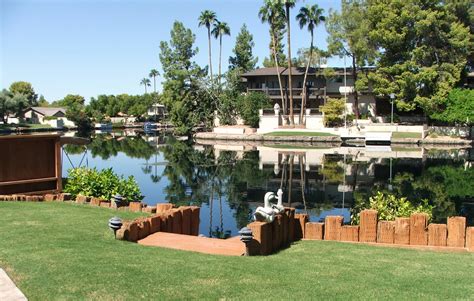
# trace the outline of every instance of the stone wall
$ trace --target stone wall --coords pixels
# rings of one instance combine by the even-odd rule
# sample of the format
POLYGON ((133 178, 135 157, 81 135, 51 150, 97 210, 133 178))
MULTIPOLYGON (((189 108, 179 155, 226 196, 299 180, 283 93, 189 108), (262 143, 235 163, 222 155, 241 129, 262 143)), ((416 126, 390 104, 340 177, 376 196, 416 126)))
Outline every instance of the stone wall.
POLYGON ((376 210, 365 210, 360 213, 360 224, 356 226, 344 225, 342 216, 327 216, 324 223, 317 223, 309 222, 305 223, 304 239, 311 240, 329 240, 371 243, 390 244, 402 246, 407 245, 466 249, 474 253, 474 227, 466 227, 466 217, 452 217, 448 218, 447 224, 428 224, 428 215, 420 213, 413 214, 408 218, 396 218, 395 221, 379 221, 376 210))

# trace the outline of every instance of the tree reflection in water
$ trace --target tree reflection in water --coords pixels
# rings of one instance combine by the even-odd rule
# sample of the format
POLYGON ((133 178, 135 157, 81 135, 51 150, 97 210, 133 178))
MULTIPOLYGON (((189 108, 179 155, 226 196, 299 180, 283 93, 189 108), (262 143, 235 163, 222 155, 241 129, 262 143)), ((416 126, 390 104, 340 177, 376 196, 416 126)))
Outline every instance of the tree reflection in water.
MULTIPOLYGON (((434 206, 434 222, 444 222, 448 216, 459 214, 467 216, 469 224, 474 224, 474 169, 468 166, 469 156, 458 159, 449 158, 456 153, 423 152, 423 158, 362 158, 358 155, 348 154, 345 159, 340 150, 334 151, 327 150, 320 160, 314 158, 316 151, 274 150, 272 160, 266 162, 259 151, 238 152, 234 151, 223 151, 213 147, 198 145, 169 136, 160 138, 159 148, 148 142, 142 137, 123 137, 119 139, 108 136, 96 136, 87 148, 93 156, 99 156, 104 159, 111 158, 121 152, 132 158, 141 158, 145 160, 142 172, 150 175, 152 183, 161 183, 164 187, 165 200, 178 205, 205 205, 209 207, 209 224, 207 230, 209 236, 218 237, 226 237, 230 231, 234 233, 250 221, 253 208, 263 204, 263 196, 268 191, 276 192, 279 188, 283 188, 285 205, 292 206, 309 213, 314 220, 321 219, 336 208, 355 211, 366 205, 369 198, 378 191, 390 192, 400 197, 406 197, 415 204, 427 198, 434 206), (236 228, 229 229, 225 217, 231 215, 235 220, 236 228), (165 165, 161 173, 156 166, 165 165), (156 162, 160 156, 167 162, 156 162)), ((71 148, 71 152, 80 150, 71 148)))

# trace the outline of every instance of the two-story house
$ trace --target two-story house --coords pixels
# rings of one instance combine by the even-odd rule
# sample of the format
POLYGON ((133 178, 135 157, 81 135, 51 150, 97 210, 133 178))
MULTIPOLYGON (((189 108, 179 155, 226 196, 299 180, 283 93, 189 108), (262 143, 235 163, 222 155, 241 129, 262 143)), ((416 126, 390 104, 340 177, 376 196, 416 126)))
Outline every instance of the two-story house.
MULTIPOLYGON (((307 82, 307 97, 305 107, 315 113, 319 112, 319 107, 324 104, 327 98, 346 98, 347 108, 348 113, 353 112, 354 100, 353 90, 354 88, 354 81, 351 68, 347 68, 345 74, 343 68, 333 68, 334 72, 330 75, 322 68, 310 68, 308 73, 307 82)), ((273 104, 278 103, 282 108, 282 101, 276 66, 269 68, 261 68, 242 74, 243 81, 246 82, 247 92, 255 91, 266 93, 270 98, 273 104)), ((292 82, 293 106, 295 113, 300 112, 301 102, 303 95, 303 87, 305 68, 299 67, 292 67, 292 82)), ((369 91, 359 91, 359 109, 361 114, 365 114, 369 112, 375 116, 375 105, 376 101, 374 95, 369 91)), ((282 84, 284 100, 289 104, 289 69, 285 67, 280 67, 279 70, 282 84)))

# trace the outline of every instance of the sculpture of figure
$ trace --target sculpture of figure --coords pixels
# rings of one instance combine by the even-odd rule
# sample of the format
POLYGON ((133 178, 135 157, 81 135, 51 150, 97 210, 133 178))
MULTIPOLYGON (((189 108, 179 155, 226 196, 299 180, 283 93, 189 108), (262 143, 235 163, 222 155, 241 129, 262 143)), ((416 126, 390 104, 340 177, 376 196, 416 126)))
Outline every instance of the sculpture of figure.
POLYGON ((275 217, 275 212, 272 208, 272 206, 270 202, 271 199, 275 199, 276 197, 274 193, 272 192, 267 192, 264 197, 264 207, 261 207, 261 206, 257 208, 254 214, 254 219, 257 221, 262 221, 272 223, 275 217))
POLYGON ((257 221, 263 221, 271 223, 274 219, 276 214, 280 214, 284 211, 283 200, 283 190, 279 189, 276 197, 273 192, 267 192, 264 197, 264 207, 258 207, 254 214, 254 219, 257 221), (279 200, 277 204, 271 204, 270 201, 275 199, 279 200))

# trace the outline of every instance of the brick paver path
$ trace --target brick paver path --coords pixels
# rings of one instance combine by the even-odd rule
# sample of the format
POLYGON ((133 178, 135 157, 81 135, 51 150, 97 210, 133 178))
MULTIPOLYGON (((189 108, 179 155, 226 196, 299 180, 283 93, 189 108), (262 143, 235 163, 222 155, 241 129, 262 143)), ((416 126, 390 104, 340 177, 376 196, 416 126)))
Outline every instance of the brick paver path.
POLYGON ((152 246, 156 246, 174 249, 199 252, 201 253, 223 255, 236 256, 240 256, 245 253, 245 244, 241 242, 238 236, 226 239, 221 239, 202 237, 161 232, 156 232, 137 242, 142 245, 152 246))

